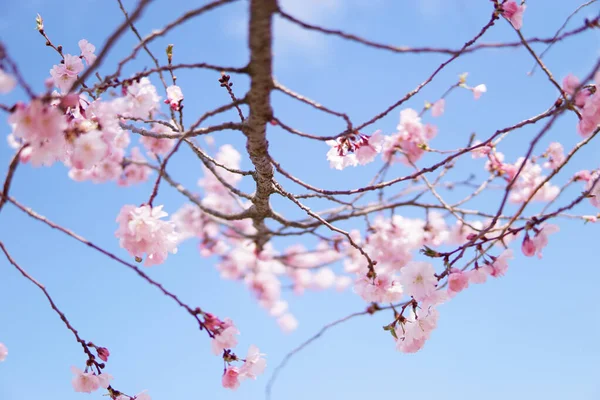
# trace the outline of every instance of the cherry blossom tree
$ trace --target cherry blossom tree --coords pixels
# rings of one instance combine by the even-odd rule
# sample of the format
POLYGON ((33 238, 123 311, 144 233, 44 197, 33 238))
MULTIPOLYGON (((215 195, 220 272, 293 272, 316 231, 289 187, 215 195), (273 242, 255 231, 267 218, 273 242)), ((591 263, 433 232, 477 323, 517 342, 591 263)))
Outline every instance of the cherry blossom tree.
MULTIPOLYGON (((330 328, 357 316, 384 313, 390 317, 382 335, 391 335, 398 351, 411 354, 425 347, 443 314, 443 305, 473 286, 505 275, 516 252, 541 258, 545 247, 558 236, 561 218, 595 224, 600 206, 600 171, 597 164, 566 178, 559 174, 600 132, 600 59, 581 76, 555 77, 542 57, 554 45, 600 27, 600 18, 581 20, 575 29, 560 28, 552 38, 525 37, 528 13, 541 12, 516 1, 488 0, 489 16, 472 38, 457 48, 407 47, 384 44, 337 29, 312 24, 286 12, 275 0, 247 0, 249 61, 244 65, 232 67, 204 62, 177 63, 177 43, 167 46, 161 54, 150 51, 149 44, 186 22, 237 0, 214 0, 189 11, 144 37, 135 26, 152 0, 140 0, 130 12, 117 0, 124 18, 104 43, 55 43, 41 15, 31 16, 45 46, 55 53, 56 63, 43 78, 45 92, 34 92, 9 50, 10 40, 0 44, 0 111, 7 116, 11 131, 7 142, 14 150, 0 194, 0 211, 10 206, 129 269, 189 315, 206 337, 206 344, 223 363, 214 361, 214 377, 224 388, 236 390, 245 379, 259 379, 268 367, 257 337, 248 350, 236 348, 242 325, 185 301, 150 275, 148 268, 162 268, 174 258, 183 240, 199 243, 199 257, 217 257, 216 267, 223 279, 240 281, 285 332, 299 326, 284 290, 300 295, 315 290, 352 291, 364 300, 364 309, 334 322, 290 353, 277 368, 267 388, 267 396, 277 374, 293 355, 330 328), (436 54, 445 57, 422 82, 367 120, 360 123, 347 113, 329 107, 292 90, 273 77, 273 22, 276 17, 309 31, 395 54, 436 54), (436 120, 451 112, 452 93, 468 90, 474 102, 493 95, 482 82, 472 82, 467 73, 457 76, 436 99, 419 103, 414 98, 448 66, 463 55, 488 49, 524 48, 557 94, 536 115, 495 128, 490 134, 458 136, 452 149, 435 148, 436 120), (9 193, 19 168, 42 168, 63 163, 66 179, 125 187, 151 181, 153 190, 135 204, 124 204, 115 219, 115 232, 106 232, 124 251, 116 255, 34 210, 9 193), (298 177, 286 169, 286 161, 270 150, 268 137, 274 131, 319 144, 323 152, 310 155, 328 160, 332 179, 342 170, 376 163, 378 170, 369 183, 341 189, 316 187, 309 176, 298 177), (277 93, 343 122, 344 130, 320 135, 301 131, 282 120, 271 98, 277 93), (186 87, 177 85, 177 72, 186 69, 214 71, 214 84, 222 87, 225 104, 199 113, 186 107, 186 87), (200 191, 183 185, 169 173, 169 164, 186 147, 203 166, 197 177, 200 191), (568 113, 578 118, 563 140, 542 148, 538 145, 560 117, 568 113), (504 155, 504 140, 528 125, 538 127, 534 138, 520 141, 520 158, 510 159, 504 155), (115 65, 107 65, 106 57, 123 35, 131 31, 139 43, 115 65), (214 150, 200 141, 230 130, 245 136, 245 149, 226 144, 214 150), (496 43, 484 41, 485 34, 499 24, 510 24, 517 40, 496 43), (159 200, 163 187, 171 185, 188 203, 177 210, 159 200), (467 163, 485 179, 451 176, 457 162, 467 163), (274 205, 273 199, 289 201, 304 217, 288 217, 274 205), (148 57, 148 68, 126 75, 127 65, 145 52, 148 57), (473 209, 470 205, 483 194, 493 192, 497 201, 473 209), (13 104, 3 103, 3 95, 21 90, 23 99, 13 104), (388 115, 398 115, 398 126, 382 125, 381 120, 388 115), (242 180, 254 182, 251 194, 239 189, 242 180), (299 239, 314 238, 316 244, 309 249, 299 239), (241 170, 241 160, 250 159, 252 170, 241 170), (407 217, 406 209, 418 210, 423 217, 407 217), (248 92, 237 90, 236 82, 248 82, 248 92), (297 244, 281 247, 282 238, 297 240, 297 244), (447 191, 460 192, 460 200, 448 199, 447 191), (217 117, 226 122, 210 123, 217 117)), ((102 391, 114 400, 151 399, 145 390, 112 386, 110 343, 95 344, 92 332, 80 333, 42 283, 35 279, 0 240, 0 248, 7 261, 44 294, 51 307, 82 348, 82 358, 73 361, 73 390, 86 393, 102 391)), ((0 361, 10 360, 7 347, 0 342, 0 361)), ((568 18, 575 19, 578 12, 595 1, 579 5, 568 18)))

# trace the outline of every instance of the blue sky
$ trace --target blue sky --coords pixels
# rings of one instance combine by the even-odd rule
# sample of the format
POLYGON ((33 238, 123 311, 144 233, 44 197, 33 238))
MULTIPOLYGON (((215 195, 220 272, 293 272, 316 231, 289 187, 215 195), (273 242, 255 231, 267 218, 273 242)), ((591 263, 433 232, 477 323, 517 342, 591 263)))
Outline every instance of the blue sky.
MULTIPOLYGON (((462 399, 544 398, 550 400, 600 398, 599 367, 600 296, 595 283, 599 226, 561 220, 561 232, 553 236, 542 260, 516 257, 505 277, 471 288, 440 308, 438 327, 422 351, 411 356, 395 352, 392 338, 380 328, 393 317, 384 313, 356 318, 334 329, 296 356, 282 373, 273 390, 273 399, 404 397, 462 399)), ((115 376, 114 386, 133 394, 146 388, 155 400, 208 397, 212 399, 262 399, 267 378, 286 353, 329 322, 366 307, 354 293, 319 292, 300 297, 285 294, 301 326, 286 336, 239 282, 221 281, 212 259, 200 258, 193 240, 182 245, 178 254, 146 272, 190 304, 233 319, 241 331, 240 354, 253 342, 268 355, 269 368, 260 380, 244 383, 236 393, 220 388, 221 360, 210 353, 210 342, 185 312, 125 268, 29 218, 8 204, 0 215, 0 238, 22 266, 43 283, 83 337, 111 350, 108 372, 115 376)), ((345 111, 357 122, 367 120, 423 81, 446 56, 440 55, 396 55, 306 32, 278 21, 275 39, 275 76, 280 82, 332 108, 345 111)), ((42 293, 0 258, 0 340, 9 347, 9 359, 0 365, 0 400, 102 398, 100 392, 89 395, 72 392, 70 365, 82 366, 84 358, 80 348, 49 307, 42 293)), ((406 106, 420 109, 425 100, 433 101, 466 70, 470 84, 486 83, 488 91, 477 103, 467 91, 455 91, 447 101, 446 114, 435 121, 440 131, 432 146, 445 150, 462 146, 473 131, 482 137, 549 108, 557 94, 541 72, 526 76, 534 63, 524 49, 488 50, 459 58, 406 106)), ((414 46, 429 45, 457 48, 476 34, 489 18, 490 2, 428 0, 408 1, 374 0, 284 0, 281 7, 306 20, 347 30, 385 43, 414 46)), ((35 13, 42 14, 48 35, 68 52, 78 53, 77 42, 84 37, 99 48, 105 37, 123 20, 116 2, 95 0, 68 2, 50 0, 11 2, 2 5, 0 37, 28 80, 39 91, 57 57, 35 30, 35 13)), ((128 257, 114 236, 116 215, 123 204, 139 204, 149 196, 152 182, 124 189, 112 183, 97 185, 71 182, 63 165, 36 169, 27 164, 19 168, 11 192, 19 201, 113 252, 128 257)), ((245 33, 246 0, 186 23, 151 46, 160 55, 168 42, 175 44, 175 63, 201 61, 242 67, 248 56, 245 33)), ((270 151, 289 171, 318 186, 338 188, 363 186, 381 164, 339 172, 328 169, 325 144, 302 141, 276 128, 269 128, 270 151)), ((583 76, 598 58, 599 34, 589 32, 554 47, 544 59, 559 80, 569 72, 583 76)), ((185 96, 187 118, 228 102, 214 72, 183 71, 178 74, 185 96)), ((274 93, 275 114, 286 123, 313 134, 328 135, 344 130, 343 123, 274 93)), ((580 1, 547 2, 529 1, 523 31, 526 36, 550 37, 580 1)), ((191 2, 155 0, 137 27, 146 34, 181 14, 191 2)), ((200 163, 185 150, 169 164, 172 175, 192 189, 201 173, 200 163)), ((567 148, 577 142, 574 115, 563 115, 539 147, 540 153, 550 141, 562 141, 567 148)), ((598 168, 600 146, 592 142, 558 178, 562 182, 577 170, 598 168)), ((539 128, 517 130, 502 144, 501 151, 514 161, 539 128)), ((116 46, 100 71, 107 74, 136 41, 130 32, 116 46)), ((483 37, 484 42, 518 40, 516 34, 503 20, 483 37)), ((178 193, 164 185, 157 199, 171 214, 185 202, 178 193)), ((458 164, 453 174, 458 180, 473 172, 485 180, 482 163, 467 161, 458 164)), ((245 142, 237 131, 214 135, 217 144, 231 143, 242 151, 245 142)), ((391 134, 398 122, 398 109, 372 127, 391 134)), ((0 177, 4 175, 12 150, 0 142, 0 177)), ((600 11, 598 4, 586 8, 569 26, 574 27, 600 11)), ((303 215, 281 199, 273 199, 274 206, 290 217, 303 215)), ((494 192, 471 206, 497 208, 499 197, 494 192)), ((126 73, 151 65, 141 53, 126 73)), ((243 93, 248 82, 233 76, 235 93, 243 93)), ((18 90, 0 101, 10 104, 23 96, 18 90)), ((5 115, 0 115, 3 135, 10 132, 5 115)), ((407 174, 406 167, 397 166, 392 176, 407 174)), ((243 181, 242 188, 252 190, 252 181, 243 181)), ((286 182, 286 188, 298 192, 298 188, 286 182)), ((421 216, 417 210, 402 215, 421 216)), ((292 242, 277 242, 278 249, 292 242)), ((241 167, 251 168, 246 158, 241 167)), ((124 1, 130 9, 135 1, 124 1)))

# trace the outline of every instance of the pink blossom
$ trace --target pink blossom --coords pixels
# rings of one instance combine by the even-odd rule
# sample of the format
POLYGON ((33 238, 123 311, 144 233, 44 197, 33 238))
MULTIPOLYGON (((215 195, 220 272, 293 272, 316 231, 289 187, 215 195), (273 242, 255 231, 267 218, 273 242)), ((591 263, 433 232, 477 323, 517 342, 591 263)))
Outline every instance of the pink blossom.
POLYGON ((522 252, 525 256, 530 257, 534 256, 536 252, 536 246, 533 240, 532 241, 527 233, 526 234, 523 241, 521 246, 522 252))
POLYGON ((62 63, 54 66, 50 71, 55 86, 59 88, 63 93, 68 92, 78 75, 84 68, 83 63, 79 57, 68 54, 66 54, 62 63))
POLYGON ((485 84, 481 84, 471 89, 473 93, 475 101, 476 100, 478 100, 481 96, 483 93, 487 92, 487 88, 485 84))
POLYGON ((132 399, 128 396, 124 395, 120 395, 114 400, 151 400, 151 396, 144 391, 140 393, 139 393, 132 399))
POLYGON ((298 321, 297 320, 293 315, 289 313, 285 313, 285 314, 278 318, 277 322, 279 326, 284 332, 289 333, 297 329, 298 325, 298 321))
POLYGON ((580 83, 579 79, 574 75, 572 74, 568 74, 563 80, 562 84, 562 88, 567 94, 572 95, 574 94, 576 89, 579 87, 580 83))
MULTIPOLYGON (((487 144, 472 150, 471 152, 472 158, 476 159, 477 158, 482 158, 487 157, 490 153, 493 147, 489 144, 487 144)), ((478 140, 473 143, 473 146, 480 145, 482 142, 478 140)))
POLYGON ((91 372, 85 372, 73 366, 71 369, 73 374, 75 375, 72 381, 72 386, 76 392, 92 393, 100 388, 107 388, 111 379, 112 381, 112 376, 107 374, 103 374, 97 375, 91 372))
POLYGON ((420 350, 429 338, 432 332, 437 326, 437 322, 439 315, 435 308, 426 307, 417 309, 416 314, 411 308, 404 322, 399 323, 395 328, 395 332, 397 337, 396 342, 396 350, 406 353, 414 353, 420 350))
POLYGON ((410 109, 405 109, 400 112, 400 122, 397 128, 399 133, 386 137, 383 146, 382 156, 385 162, 390 162, 401 161, 407 165, 411 165, 420 159, 424 153, 428 140, 432 139, 437 131, 434 126, 424 126, 417 111, 410 109))
POLYGON ((94 63, 96 59, 96 55, 94 53, 96 49, 95 46, 90 43, 85 39, 81 39, 78 43, 78 45, 81 51, 81 55, 85 60, 88 65, 89 66, 94 63))
POLYGON ((7 94, 12 91, 15 87, 17 83, 15 78, 11 75, 4 71, 5 70, 0 69, 0 94, 7 94))
POLYGON ((532 241, 535 247, 535 251, 538 253, 538 258, 542 259, 542 250, 548 243, 548 235, 558 232, 560 230, 557 225, 549 224, 543 224, 536 234, 532 241))
POLYGON ((251 345, 249 349, 243 365, 239 370, 239 378, 247 378, 256 379, 258 375, 261 375, 264 371, 266 367, 266 360, 263 358, 264 354, 260 353, 259 349, 255 345, 251 345))
POLYGON ((535 191, 535 193, 532 198, 533 201, 540 201, 545 202, 553 200, 558 194, 560 190, 557 186, 553 186, 550 182, 545 182, 546 176, 542 175, 542 170, 541 166, 523 158, 525 157, 520 157, 515 164, 511 167, 515 174, 518 170, 524 161, 525 165, 522 169, 518 177, 509 196, 509 201, 513 203, 522 203, 528 200, 535 191))
POLYGON ((214 355, 218 355, 222 353, 224 349, 230 349, 236 346, 238 342, 236 335, 239 335, 239 331, 230 319, 225 319, 220 329, 212 340, 211 345, 211 349, 214 355))
POLYGON ((581 109, 581 115, 582 117, 578 124, 578 131, 581 136, 586 137, 590 136, 597 128, 600 123, 600 91, 596 89, 596 92, 592 95, 587 96, 581 109))
POLYGON ((236 367, 229 366, 224 373, 222 379, 222 386, 229 389, 236 390, 240 386, 239 377, 239 369, 236 367))
POLYGON ((445 99, 440 99, 434 103, 433 104, 431 108, 431 113, 433 117, 439 117, 443 115, 445 108, 445 99))
POLYGON ((504 276, 508 268, 508 261, 513 258, 513 253, 512 249, 508 249, 502 252, 500 256, 494 258, 494 261, 489 266, 488 272, 491 276, 496 277, 504 276))
POLYGON ((108 357, 110 356, 110 353, 108 349, 104 347, 100 347, 98 348, 97 349, 98 357, 102 360, 106 362, 108 361, 108 357))
POLYGON ((106 157, 109 150, 108 146, 104 140, 100 131, 95 130, 79 136, 75 141, 72 154, 71 155, 71 162, 74 168, 81 169, 89 169, 106 157))
POLYGON ((552 142, 544 154, 548 157, 548 162, 544 164, 544 168, 554 169, 558 168, 565 160, 564 150, 563 145, 557 142, 552 142))
POLYGON ((399 280, 405 289, 407 294, 414 296, 415 300, 420 301, 433 293, 436 289, 438 281, 436 277, 434 268, 430 263, 424 262, 412 262, 402 268, 401 275, 399 280))
POLYGON ((342 136, 334 140, 330 140, 326 142, 331 147, 327 154, 327 158, 330 163, 330 167, 341 170, 349 166, 365 165, 373 161, 377 155, 381 152, 385 137, 378 131, 371 136, 360 134, 354 134, 342 136))
POLYGON ((6 361, 5 360, 8 354, 8 350, 5 344, 4 344, 0 342, 0 362, 6 361))
POLYGON ((467 288, 469 284, 469 277, 467 273, 465 273, 458 269, 453 269, 451 273, 449 274, 448 279, 448 285, 450 292, 457 293, 467 288))
POLYGON ((147 77, 145 77, 127 86, 124 90, 124 97, 118 99, 116 106, 118 110, 124 110, 119 113, 124 116, 140 118, 147 118, 149 114, 153 113, 159 109, 159 97, 155 87, 147 77))
POLYGON ((169 252, 175 254, 177 251, 177 238, 173 222, 160 220, 168 214, 162 210, 163 205, 154 207, 147 205, 139 207, 132 205, 124 205, 117 218, 119 225, 119 229, 115 232, 116 237, 120 239, 120 246, 125 249, 134 257, 142 258, 145 253, 147 256, 144 265, 149 266, 163 263, 167 257, 169 252))
POLYGON ((592 175, 590 171, 586 170, 581 170, 583 171, 579 171, 574 175, 573 180, 576 181, 582 180, 586 182, 587 182, 591 179, 592 175))
POLYGON ((357 280, 354 287, 355 292, 368 302, 383 302, 387 303, 399 301, 403 295, 403 288, 402 286, 396 277, 380 272, 373 280, 365 275, 361 275, 357 280))
POLYGON ((175 85, 172 85, 166 88, 167 94, 167 98, 165 101, 166 104, 169 104, 170 108, 175 111, 179 111, 181 108, 181 102, 183 101, 184 97, 180 87, 175 85))
POLYGON ((50 166, 56 161, 64 158, 67 149, 64 133, 68 126, 64 115, 55 107, 44 104, 41 100, 35 99, 28 106, 21 103, 17 104, 15 111, 8 117, 8 121, 13 127, 12 135, 16 139, 30 144, 30 153, 29 158, 34 166, 46 165, 50 166))
POLYGON ((526 5, 519 5, 514 1, 510 0, 512 1, 508 1, 502 5, 503 11, 503 16, 509 20, 515 29, 520 30, 522 26, 523 20, 523 14, 526 8, 526 5))
POLYGON ((486 282, 488 274, 488 270, 487 272, 485 268, 475 268, 467 272, 468 277, 470 283, 478 284, 482 284, 486 282))
POLYGON ((360 165, 365 165, 373 161, 380 152, 381 152, 383 143, 386 138, 377 130, 372 136, 361 135, 361 141, 356 146, 355 154, 357 160, 360 165))

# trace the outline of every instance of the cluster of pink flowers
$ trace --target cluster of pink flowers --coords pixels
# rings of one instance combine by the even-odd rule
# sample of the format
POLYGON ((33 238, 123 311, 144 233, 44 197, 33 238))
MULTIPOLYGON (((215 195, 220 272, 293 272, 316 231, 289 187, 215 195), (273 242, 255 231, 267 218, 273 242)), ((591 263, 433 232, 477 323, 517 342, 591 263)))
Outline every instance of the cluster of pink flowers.
MULTIPOLYGON (((330 147, 327 156, 331 168, 341 170, 350 166, 365 165, 374 161, 377 155, 381 153, 383 161, 388 163, 401 162, 410 166, 418 161, 428 148, 428 142, 437 135, 437 127, 431 124, 422 124, 421 116, 416 110, 409 108, 400 111, 400 121, 397 127, 397 133, 390 135, 383 135, 379 130, 370 136, 358 133, 341 136, 334 140, 325 141, 330 147)), ((486 85, 482 84, 472 87, 466 85, 466 73, 460 76, 460 86, 473 92, 476 101, 487 91, 486 85)), ((432 117, 441 117, 445 112, 446 100, 442 98, 431 104, 426 102, 426 109, 430 109, 432 117)))
POLYGON ((13 130, 12 135, 16 140, 22 143, 26 143, 30 146, 21 153, 22 159, 29 160, 34 166, 45 165, 51 165, 58 160, 64 158, 67 142, 64 133, 68 126, 65 116, 58 108, 53 106, 38 99, 33 99, 30 104, 26 105, 22 103, 17 104, 14 112, 9 116, 8 121, 12 126, 13 130))
MULTIPOLYGON (((540 165, 527 160, 519 175, 518 179, 514 186, 509 197, 509 201, 516 203, 521 203, 527 201, 531 195, 546 178, 542 173, 542 169, 540 165)), ((560 188, 551 184, 550 182, 545 182, 532 198, 533 201, 540 201, 545 202, 553 200, 560 192, 560 188)), ((512 180, 525 159, 521 156, 508 172, 507 178, 512 180)))
POLYGON ((544 156, 548 158, 548 161, 542 165, 546 168, 554 170, 558 168, 565 160, 564 149, 561 143, 556 142, 552 142, 544 154, 544 156))
MULTIPOLYGON (((595 75, 595 84, 593 87, 584 87, 579 91, 573 100, 575 104, 580 110, 581 114, 581 118, 577 126, 579 134, 584 137, 588 137, 597 129, 600 124, 600 92, 598 89, 600 86, 600 73, 595 75)), ((575 94, 575 90, 579 85, 580 83, 577 77, 570 75, 565 78, 563 82, 563 90, 571 96, 575 94)))
MULTIPOLYGON (((508 200, 513 203, 522 203, 528 200, 531 195, 535 191, 531 201, 538 201, 545 202, 553 200, 560 193, 560 188, 546 181, 537 191, 538 186, 546 180, 546 176, 542 174, 542 166, 529 159, 522 157, 518 158, 514 164, 504 163, 504 154, 488 147, 481 147, 472 155, 476 158, 481 156, 481 154, 486 154, 488 158, 485 167, 488 171, 505 178, 507 182, 510 182, 518 175, 517 179, 513 186, 508 200), (525 164, 521 170, 522 163, 526 163, 525 164)), ((552 143, 549 147, 544 156, 549 158, 548 162, 544 164, 544 167, 554 169, 561 165, 564 160, 563 147, 557 143, 552 143)))
POLYGON ((416 310, 411 309, 408 316, 404 317, 394 329, 396 338, 396 349, 405 353, 414 353, 420 350, 429 338, 432 332, 437 326, 437 322, 439 315, 438 311, 434 307, 428 308, 420 308, 416 310))
MULTIPOLYGON (((134 147, 129 158, 134 162, 124 162, 126 150, 130 143, 129 133, 121 128, 122 117, 146 118, 153 115, 159 108, 159 96, 148 78, 122 82, 122 96, 106 101, 100 98, 92 100, 85 94, 67 93, 84 68, 82 58, 90 66, 95 60, 95 47, 84 39, 79 42, 81 56, 66 54, 60 64, 54 66, 51 71, 51 84, 59 88, 63 94, 54 92, 33 100, 28 104, 18 103, 9 117, 12 131, 8 139, 12 148, 19 148, 23 145, 28 145, 21 153, 21 162, 30 162, 35 166, 50 166, 58 161, 70 168, 69 176, 76 181, 90 180, 95 183, 116 181, 121 185, 130 185, 147 180, 151 170, 142 163, 146 161, 138 148, 134 147)), ((141 141, 154 154, 162 154, 173 146, 169 140, 141 141)), ((0 91, 5 92, 14 87, 14 78, 0 70, 0 91)))
POLYGON ((384 142, 382 155, 385 162, 393 162, 400 161, 408 165, 414 163, 419 160, 424 153, 427 143, 437 135, 437 128, 431 124, 423 125, 420 117, 417 111, 410 108, 400 111, 400 122, 397 127, 398 133, 386 137, 384 142))
POLYGON ((248 378, 255 379, 264 372, 266 365, 265 354, 260 353, 259 349, 255 345, 251 345, 241 367, 233 366, 229 364, 234 361, 241 361, 238 357, 231 352, 231 349, 238 345, 237 336, 240 332, 229 318, 222 321, 210 313, 204 313, 205 320, 204 323, 207 329, 212 333, 213 337, 211 346, 213 354, 218 355, 222 354, 223 358, 228 365, 225 369, 222 379, 222 383, 223 387, 234 390, 238 388, 241 381, 248 378))
POLYGON ((355 134, 345 135, 340 137, 335 140, 330 140, 326 142, 331 147, 327 154, 328 159, 331 167, 336 169, 341 170, 349 166, 365 165, 373 161, 381 151, 384 138, 378 130, 373 135, 355 134))
POLYGON ((74 376, 72 380, 72 385, 75 391, 78 392, 91 393, 101 388, 108 389, 109 383, 113 378, 111 375, 103 373, 97 374, 92 372, 84 371, 78 368, 73 366, 71 369, 74 376))
POLYGON ((248 378, 256 380, 257 376, 263 373, 266 367, 266 360, 263 358, 264 354, 260 353, 259 349, 252 344, 249 349, 246 357, 242 366, 238 368, 234 366, 228 366, 225 371, 222 378, 222 383, 223 387, 235 390, 240 386, 240 382, 248 378))
POLYGON ((128 251, 131 255, 137 259, 141 260, 145 253, 146 257, 144 265, 149 266, 163 263, 166 259, 169 252, 174 254, 177 250, 177 235, 175 231, 175 226, 171 221, 160 220, 168 214, 162 210, 162 206, 151 207, 150 205, 143 205, 139 207, 132 205, 124 205, 117 218, 119 227, 115 234, 120 240, 120 246, 128 251))

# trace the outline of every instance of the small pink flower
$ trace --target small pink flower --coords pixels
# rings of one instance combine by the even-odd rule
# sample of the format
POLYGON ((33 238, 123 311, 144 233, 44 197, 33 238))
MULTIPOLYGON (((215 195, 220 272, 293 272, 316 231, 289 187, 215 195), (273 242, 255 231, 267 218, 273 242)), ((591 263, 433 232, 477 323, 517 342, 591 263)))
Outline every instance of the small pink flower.
POLYGON ((576 181, 583 180, 583 181, 588 182, 591 178, 592 174, 587 170, 583 170, 576 173, 573 178, 575 182, 576 181))
POLYGON ((175 254, 177 251, 177 236, 172 222, 160 219, 168 215, 166 212, 162 211, 162 205, 153 207, 146 205, 139 207, 132 205, 125 205, 121 210, 117 218, 120 228, 116 231, 115 236, 120 239, 120 246, 125 249, 134 257, 142 258, 146 254, 145 266, 149 266, 163 263, 166 259, 169 252, 175 254))
POLYGON ((503 16, 509 20, 515 29, 520 30, 522 26, 523 20, 523 14, 526 8, 525 4, 520 6, 514 1, 508 1, 502 5, 503 11, 503 16))
POLYGON ((167 88, 167 98, 165 101, 166 104, 169 104, 170 108, 178 112, 181 108, 181 102, 183 101, 184 97, 180 87, 175 85, 172 85, 167 88))
POLYGON ((263 358, 264 354, 260 353, 259 349, 255 345, 251 345, 249 349, 243 365, 239 370, 239 374, 240 378, 247 378, 256 379, 258 375, 261 375, 264 371, 266 367, 266 360, 263 358))
POLYGON ((403 295, 403 288, 397 278, 386 273, 381 272, 377 274, 376 278, 372 279, 364 275, 360 276, 355 283, 354 290, 359 295, 367 302, 382 302, 389 303, 399 301, 403 295))
MULTIPOLYGON (((473 159, 480 158, 488 157, 493 147, 489 144, 487 144, 472 150, 471 153, 473 159)), ((482 142, 478 140, 473 143, 473 146, 480 145, 482 142)))
POLYGON ((415 262, 411 262, 401 269, 401 273, 399 281, 404 288, 407 294, 413 296, 415 300, 420 301, 433 293, 436 289, 438 281, 435 275, 435 271, 432 265, 426 262, 416 261, 415 262))
POLYGON ((229 389, 236 390, 240 386, 239 377, 239 370, 237 367, 233 367, 229 366, 226 370, 223 375, 222 380, 222 386, 229 389))
POLYGON ((552 142, 549 146, 545 153, 548 158, 548 162, 544 164, 544 168, 554 169, 558 168, 565 160, 564 149, 562 145, 557 142, 552 142))
POLYGON ((467 288, 469 284, 469 275, 457 269, 453 269, 453 271, 449 274, 448 279, 448 285, 450 292, 457 293, 467 288))
POLYGON ((293 315, 289 313, 285 313, 285 314, 278 318, 277 322, 279 326, 285 333, 289 333, 297 329, 298 325, 298 321, 297 320, 293 315))
POLYGON ((96 49, 95 46, 90 43, 85 39, 81 39, 78 43, 79 47, 80 48, 82 57, 83 57, 88 65, 89 66, 94 63, 96 59, 96 55, 94 53, 96 49))
POLYGON ((531 257, 535 255, 536 251, 536 247, 534 242, 530 238, 527 232, 522 243, 521 249, 523 254, 528 257, 531 257))
POLYGON ((369 136, 365 135, 361 135, 361 141, 357 143, 355 153, 357 161, 361 165, 365 165, 373 161, 382 149, 383 142, 386 138, 377 130, 373 135, 369 136))
POLYGON ((7 94, 12 91, 15 87, 17 83, 15 78, 11 75, 5 72, 4 70, 0 69, 0 94, 7 94))
POLYGON ((572 74, 568 74, 563 80, 562 84, 562 88, 567 94, 572 95, 575 91, 576 88, 579 87, 580 83, 579 79, 574 75, 572 74))
POLYGON ((471 89, 473 93, 475 101, 476 100, 478 100, 481 96, 483 93, 487 92, 487 88, 485 84, 481 84, 471 89))
POLYGON ((84 69, 83 63, 79 57, 68 54, 66 54, 62 63, 54 66, 50 72, 54 82, 55 86, 59 88, 64 93, 68 91, 77 78, 78 74, 84 69))
POLYGON ((110 355, 110 353, 108 349, 104 347, 101 347, 97 348, 97 353, 99 358, 104 361, 107 362, 110 355))
POLYGON ((71 163, 74 168, 88 170, 98 163, 108 155, 109 148, 100 131, 95 130, 79 136, 75 141, 72 154, 71 155, 71 163))
POLYGON ((532 241, 535 246, 535 250, 538 254, 538 258, 542 259, 542 249, 549 243, 548 236, 549 235, 557 232, 561 229, 556 225, 550 224, 544 224, 539 230, 536 234, 532 241))
POLYGON ((230 319, 226 319, 223 323, 219 332, 215 334, 215 336, 212 340, 211 347, 213 354, 218 355, 222 353, 224 349, 230 349, 236 346, 238 342, 236 335, 239 335, 239 331, 230 319))
POLYGON ((8 354, 8 350, 6 346, 2 343, 0 343, 0 362, 6 361, 5 360, 8 354))
POLYGON ((144 392, 139 393, 132 398, 128 397, 130 396, 123 395, 119 395, 115 400, 151 400, 150 394, 149 396, 146 392, 147 391, 142 391, 144 392))
POLYGON ((491 265, 487 266, 489 267, 488 271, 490 275, 497 278, 498 277, 504 276, 508 268, 508 261, 513 258, 513 253, 512 249, 507 249, 498 257, 495 258, 491 265))
POLYGON ((442 116, 445 110, 445 99, 440 99, 434 103, 431 108, 431 112, 433 117, 438 117, 442 116))
POLYGON ((467 273, 469 280, 470 283, 478 284, 482 284, 486 282, 488 274, 488 273, 485 268, 476 268, 474 269, 467 272, 467 273))
POLYGON ((105 374, 96 375, 91 372, 85 372, 73 366, 71 369, 73 374, 75 375, 72 381, 72 386, 76 392, 92 393, 100 388, 108 388, 108 383, 112 378, 112 376, 105 374))
POLYGON ((331 147, 327 154, 327 158, 330 163, 330 167, 341 170, 349 166, 365 165, 373 161, 377 155, 382 151, 383 144, 386 138, 377 131, 371 136, 360 134, 354 134, 342 136, 334 140, 330 140, 326 142, 331 147))

